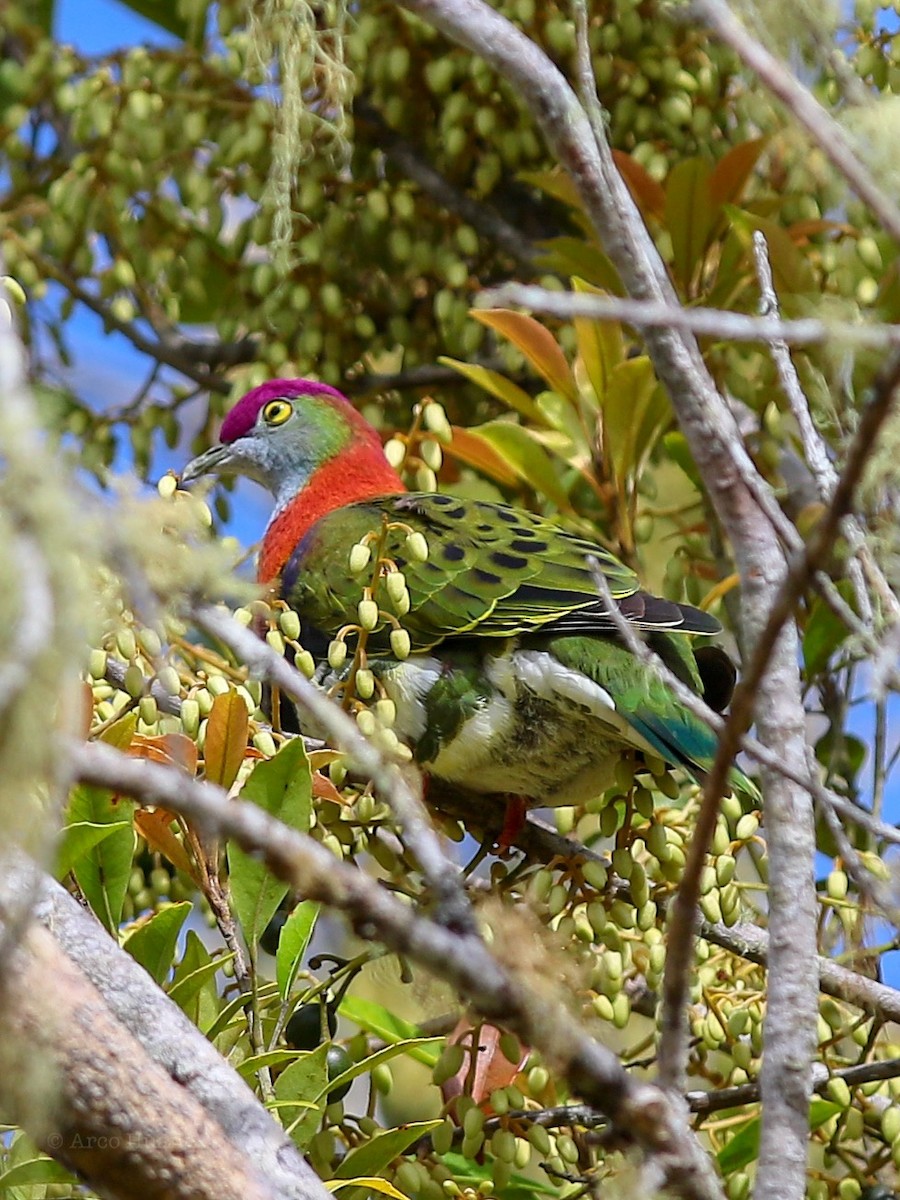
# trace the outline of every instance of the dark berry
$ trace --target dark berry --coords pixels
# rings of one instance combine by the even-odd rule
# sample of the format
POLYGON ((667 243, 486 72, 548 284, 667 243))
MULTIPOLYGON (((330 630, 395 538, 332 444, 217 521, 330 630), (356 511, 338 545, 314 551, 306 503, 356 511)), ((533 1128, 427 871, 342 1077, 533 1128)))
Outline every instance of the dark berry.
MULTIPOLYGON (((321 1015, 322 1005, 317 1001, 298 1007, 285 1026, 284 1035, 285 1041, 290 1047, 300 1050, 313 1050, 322 1042, 322 1020, 321 1015)), ((336 1030, 337 1020, 333 1009, 327 1007, 327 1020, 328 1036, 333 1037, 336 1030)))
MULTIPOLYGON (((333 1045, 327 1051, 326 1058, 327 1074, 329 1081, 338 1077, 353 1066, 353 1061, 346 1050, 340 1046, 333 1045)), ((329 1091, 327 1095, 328 1104, 342 1100, 350 1089, 352 1081, 348 1081, 338 1087, 329 1091)))
POLYGON ((261 948, 272 956, 276 955, 281 933, 289 914, 279 910, 273 916, 260 937, 259 942, 261 948))

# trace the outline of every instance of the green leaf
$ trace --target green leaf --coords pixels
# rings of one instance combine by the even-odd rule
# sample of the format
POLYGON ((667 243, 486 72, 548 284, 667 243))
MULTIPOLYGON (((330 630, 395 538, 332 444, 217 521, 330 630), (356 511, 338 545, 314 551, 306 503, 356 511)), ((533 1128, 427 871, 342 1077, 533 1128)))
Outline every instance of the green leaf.
MULTIPOLYGON (((803 634, 803 653, 806 678, 811 680, 825 670, 831 657, 845 641, 848 635, 848 630, 842 619, 834 613, 830 606, 817 597, 813 602, 803 634)), ((846 592, 846 588, 841 588, 841 592, 846 592)))
POLYGON ((702 481, 684 435, 680 431, 674 430, 664 435, 662 441, 669 458, 684 472, 698 491, 703 491, 702 481))
MULTIPOLYGON (((576 334, 578 353, 583 363, 598 404, 601 404, 611 384, 612 373, 619 364, 625 360, 624 341, 620 324, 614 321, 603 321, 575 318, 573 322, 576 334)), ((592 286, 578 276, 572 279, 573 290, 577 293, 600 295, 606 294, 603 290, 592 286)))
MULTIPOLYGON (((341 1004, 339 1012, 360 1028, 390 1043, 410 1042, 421 1037, 418 1026, 394 1014, 377 1002, 357 996, 346 996, 341 1004)), ((440 1054, 440 1046, 429 1047, 417 1041, 414 1046, 406 1046, 410 1057, 430 1067, 435 1066, 440 1054)))
POLYGON ((63 829, 57 851, 56 878, 61 880, 72 870, 77 862, 103 841, 117 831, 131 828, 131 821, 125 821, 110 823, 81 821, 69 824, 63 829))
POLYGON ((124 947, 148 972, 158 984, 162 985, 171 970, 181 929, 193 906, 189 901, 165 905, 150 920, 136 928, 125 940, 124 947))
POLYGON ((117 825, 117 828, 74 863, 73 873, 91 908, 110 933, 116 933, 131 873, 135 839, 130 819, 136 805, 128 799, 114 799, 109 791, 78 784, 71 792, 67 814, 67 824, 117 825))
MULTIPOLYGON (((310 829, 312 788, 310 765, 302 740, 298 737, 286 743, 273 758, 258 762, 242 789, 240 800, 254 803, 293 829, 306 833, 310 829)), ((287 892, 287 885, 273 877, 266 866, 255 857, 244 853, 238 846, 231 844, 228 849, 229 877, 233 907, 245 938, 250 946, 254 946, 287 892)))
MULTIPOLYGON (((756 1160, 758 1153, 761 1122, 759 1117, 754 1117, 729 1141, 717 1155, 717 1163, 722 1174, 726 1176, 745 1167, 756 1160)), ((833 1116, 842 1111, 839 1104, 819 1098, 814 1098, 810 1105, 810 1130, 814 1131, 822 1126, 833 1116)))
POLYGON ((566 512, 570 512, 572 507, 551 459, 530 430, 506 421, 493 421, 480 426, 473 431, 490 443, 502 456, 519 478, 566 512))
POLYGON ((624 292, 620 279, 612 263, 602 250, 590 241, 568 236, 540 240, 537 245, 541 251, 534 264, 544 271, 557 273, 563 276, 577 275, 615 296, 622 296, 624 292))
MULTIPOLYGON (((215 1041, 240 1014, 239 1022, 242 1033, 246 1033, 246 1012, 247 998, 243 993, 239 993, 227 1003, 223 1004, 215 1019, 204 1031, 210 1041, 215 1041)), ((257 980, 256 998, 260 1007, 266 1005, 270 1000, 274 1001, 276 997, 275 985, 257 980)))
POLYGON ((283 999, 287 999, 312 935, 320 910, 319 904, 311 901, 305 901, 298 904, 290 914, 281 931, 276 954, 276 977, 280 994, 283 999))
POLYGON ((763 232, 767 242, 775 287, 780 296, 817 292, 817 285, 810 264, 782 227, 774 221, 745 210, 726 204, 725 209, 737 234, 740 238, 748 255, 751 251, 753 231, 763 232))
MULTIPOLYGON (((278 1067, 287 1062, 292 1062, 296 1057, 297 1051, 291 1048, 284 1047, 277 1049, 264 1051, 244 1058, 236 1067, 237 1072, 246 1080, 250 1080, 259 1070, 278 1067)), ((242 1006, 246 1005, 246 998, 242 998, 242 1006)))
POLYGON ((184 952, 167 990, 169 996, 205 1034, 218 1014, 220 1003, 215 982, 215 976, 232 956, 212 957, 195 931, 188 930, 184 952))
POLYGON ((297 1146, 303 1150, 316 1131, 322 1108, 315 1101, 328 1090, 326 1056, 330 1043, 324 1043, 312 1051, 300 1054, 294 1062, 283 1070, 275 1081, 274 1089, 282 1120, 297 1146))
POLYGON ((46 1157, 39 1157, 18 1163, 0 1175, 0 1193, 5 1193, 14 1187, 67 1183, 75 1186, 75 1180, 73 1175, 53 1159, 46 1157))
POLYGON ((439 356, 439 362, 452 368, 520 414, 536 424, 546 424, 545 419, 529 394, 499 373, 482 366, 467 363, 445 356, 439 356))
POLYGON ((432 1119, 386 1130, 375 1135, 349 1152, 340 1163, 335 1172, 335 1178, 347 1180, 357 1176, 376 1176, 391 1163, 393 1159, 401 1155, 419 1138, 425 1136, 442 1123, 440 1119, 432 1119))
POLYGON ((671 171, 666 181, 666 223, 672 243, 674 273, 685 294, 690 295, 694 272, 705 250, 716 216, 711 202, 709 184, 711 166, 706 160, 695 157, 679 162, 671 171))

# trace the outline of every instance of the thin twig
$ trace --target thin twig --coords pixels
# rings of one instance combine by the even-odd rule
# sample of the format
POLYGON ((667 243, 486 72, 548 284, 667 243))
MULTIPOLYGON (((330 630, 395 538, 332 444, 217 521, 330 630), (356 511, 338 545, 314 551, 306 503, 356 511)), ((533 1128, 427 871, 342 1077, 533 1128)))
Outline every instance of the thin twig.
MULTIPOLYGON (((786 340, 776 337, 768 344, 782 388, 797 424, 805 458, 815 481, 820 499, 824 504, 829 501, 837 484, 838 474, 830 458, 824 441, 813 424, 807 397, 804 392, 786 340)), ((780 314, 765 235, 759 229, 753 233, 753 252, 760 289, 760 312, 763 317, 779 318, 780 314)), ((849 564, 848 572, 864 627, 872 628, 873 610, 859 561, 855 556, 849 564)), ((856 520, 848 516, 844 521, 844 530, 855 549, 863 540, 862 530, 856 520)))
POLYGON ((506 283, 480 292, 474 301, 478 308, 519 307, 562 320, 570 320, 577 317, 622 322, 642 330, 671 329, 723 341, 770 344, 779 341, 796 346, 832 345, 836 344, 882 350, 900 345, 900 327, 894 324, 858 324, 809 318, 783 319, 770 316, 756 316, 719 309, 700 307, 684 308, 674 303, 594 294, 552 291, 535 284, 506 283))

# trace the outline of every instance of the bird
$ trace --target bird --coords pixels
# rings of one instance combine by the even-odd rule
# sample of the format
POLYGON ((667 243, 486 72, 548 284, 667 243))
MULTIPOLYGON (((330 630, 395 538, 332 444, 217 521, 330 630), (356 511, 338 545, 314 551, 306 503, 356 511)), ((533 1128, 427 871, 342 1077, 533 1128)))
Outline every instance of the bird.
MULTIPOLYGON (((735 683, 735 669, 720 646, 692 644, 692 635, 707 638, 722 632, 719 622, 705 611, 642 591, 636 574, 601 545, 522 508, 438 492, 409 491, 385 455, 379 434, 338 389, 310 379, 274 379, 252 389, 229 411, 221 427, 219 442, 187 464, 180 478, 185 485, 211 473, 245 475, 269 489, 275 501, 258 556, 258 580, 276 591, 301 618, 301 642, 320 666, 315 677, 326 687, 347 676, 332 653, 337 638, 365 616, 367 660, 380 696, 392 701, 394 734, 426 775, 473 792, 518 798, 524 808, 583 804, 609 790, 625 757, 682 768, 701 782, 716 753, 717 737, 679 698, 663 676, 632 652, 609 611, 608 600, 682 683, 719 712, 726 707, 735 683), (380 571, 372 595, 362 593, 374 565, 380 571), (606 578, 606 600, 597 589, 596 570, 606 578), (378 550, 372 563, 359 546, 378 550)), ((730 786, 755 801, 758 794, 752 781, 734 766, 730 786)))

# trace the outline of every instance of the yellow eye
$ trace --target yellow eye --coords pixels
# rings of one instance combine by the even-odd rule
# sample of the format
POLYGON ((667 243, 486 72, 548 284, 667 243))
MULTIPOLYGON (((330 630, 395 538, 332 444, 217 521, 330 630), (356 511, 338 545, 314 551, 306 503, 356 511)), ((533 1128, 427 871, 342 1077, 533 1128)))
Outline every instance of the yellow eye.
POLYGON ((270 426, 278 426, 287 421, 292 414, 293 410, 292 405, 288 400, 282 399, 276 399, 266 404, 262 411, 263 420, 270 426))

